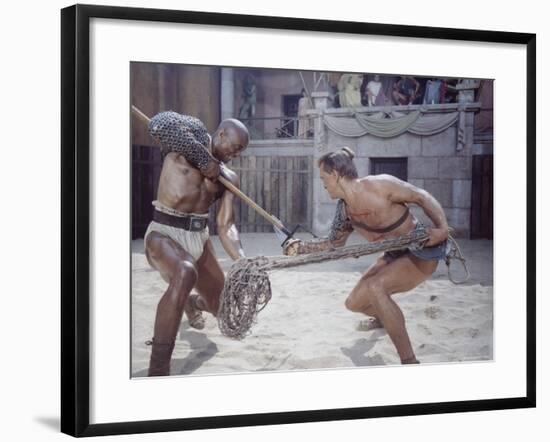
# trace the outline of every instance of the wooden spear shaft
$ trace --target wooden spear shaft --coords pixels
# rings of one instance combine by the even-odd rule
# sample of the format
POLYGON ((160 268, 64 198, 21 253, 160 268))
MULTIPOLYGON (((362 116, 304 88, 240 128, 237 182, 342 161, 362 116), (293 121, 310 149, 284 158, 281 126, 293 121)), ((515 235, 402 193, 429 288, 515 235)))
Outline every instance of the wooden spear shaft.
MULTIPOLYGON (((228 180, 221 175, 217 178, 225 187, 251 207, 259 214, 265 219, 280 230, 285 231, 286 229, 280 220, 275 217, 267 212, 239 189, 228 180)), ((151 119, 135 106, 132 105, 132 110, 140 120, 141 120, 148 125, 151 119)))

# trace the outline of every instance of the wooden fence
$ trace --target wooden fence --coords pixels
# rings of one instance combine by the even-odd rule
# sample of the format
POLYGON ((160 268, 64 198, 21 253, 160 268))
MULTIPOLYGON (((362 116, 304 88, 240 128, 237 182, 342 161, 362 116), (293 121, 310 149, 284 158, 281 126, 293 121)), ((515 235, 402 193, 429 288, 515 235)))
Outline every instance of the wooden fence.
MULTIPOLYGON (((309 156, 243 156, 232 160, 228 166, 237 173, 240 179, 240 189, 269 213, 280 219, 286 227, 293 228, 297 223, 310 230, 312 223, 312 171, 313 159, 309 156)), ((236 197, 235 206, 235 221, 239 232, 272 232, 272 226, 262 217, 242 201, 236 197)), ((211 215, 210 228, 212 234, 216 232, 214 219, 211 215)), ((211 211, 217 210, 217 205, 211 211)))

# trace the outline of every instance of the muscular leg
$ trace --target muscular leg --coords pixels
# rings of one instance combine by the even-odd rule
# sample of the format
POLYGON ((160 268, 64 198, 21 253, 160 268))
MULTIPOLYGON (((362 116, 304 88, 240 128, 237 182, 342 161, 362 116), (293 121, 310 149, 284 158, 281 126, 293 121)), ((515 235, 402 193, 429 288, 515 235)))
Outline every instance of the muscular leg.
POLYGON ((395 302, 391 299, 391 295, 411 290, 429 277, 435 270, 437 266, 437 261, 423 261, 410 255, 406 255, 389 262, 375 273, 369 275, 368 272, 363 276, 346 300, 346 306, 349 310, 359 312, 372 312, 382 323, 395 346, 403 364, 405 363, 417 362, 415 357, 405 325, 405 321, 402 311, 395 302))
MULTIPOLYGON (((370 304, 359 311, 370 317, 366 319, 359 322, 357 329, 361 331, 368 331, 379 328, 383 327, 382 323, 377 316, 376 312, 370 304)), ((368 278, 373 276, 379 272, 383 268, 388 264, 388 261, 381 256, 376 262, 371 265, 363 275, 362 278, 368 278)))
POLYGON ((199 294, 195 299, 195 305, 201 310, 207 311, 216 317, 219 305, 219 298, 224 286, 225 276, 218 262, 212 245, 209 239, 205 244, 205 248, 203 254, 197 263, 198 275, 195 288, 199 294))
POLYGON ((160 272, 163 277, 169 284, 168 288, 160 300, 157 307, 154 329, 154 336, 149 371, 149 376, 169 374, 171 356, 187 298, 197 279, 197 273, 194 258, 173 240, 157 232, 152 232, 147 236, 146 251, 147 257, 151 265, 160 272))

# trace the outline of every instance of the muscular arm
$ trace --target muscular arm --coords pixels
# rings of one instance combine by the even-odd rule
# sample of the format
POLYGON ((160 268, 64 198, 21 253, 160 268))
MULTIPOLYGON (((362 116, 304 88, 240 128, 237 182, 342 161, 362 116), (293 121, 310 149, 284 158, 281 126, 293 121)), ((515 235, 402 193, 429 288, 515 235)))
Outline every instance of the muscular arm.
POLYGON ((303 254, 334 249, 334 248, 343 246, 352 232, 353 228, 345 212, 344 201, 340 199, 337 204, 337 207, 334 219, 332 223, 330 231, 327 237, 301 242, 297 246, 297 254, 303 254))
POLYGON ((434 245, 446 239, 448 235, 448 223, 443 208, 435 198, 426 191, 406 182, 400 180, 391 176, 387 176, 381 183, 384 187, 389 199, 393 202, 398 203, 413 203, 420 206, 433 223, 435 227, 430 233, 431 238, 427 245, 434 245))
MULTIPOLYGON (((233 203, 235 196, 229 190, 225 190, 221 200, 221 202, 216 218, 219 237, 222 244, 225 250, 232 259, 236 260, 245 256, 243 248, 240 240, 239 233, 235 225, 234 218, 233 203)), ((236 174, 224 168, 224 173, 229 180, 236 186, 238 187, 239 183, 236 174)))

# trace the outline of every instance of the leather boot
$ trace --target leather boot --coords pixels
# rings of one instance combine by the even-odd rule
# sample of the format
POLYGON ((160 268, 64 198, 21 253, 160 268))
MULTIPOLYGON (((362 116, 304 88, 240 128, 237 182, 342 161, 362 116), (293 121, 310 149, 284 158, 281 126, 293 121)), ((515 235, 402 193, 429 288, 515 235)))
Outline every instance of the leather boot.
POLYGON ((156 342, 154 338, 150 342, 152 346, 148 376, 170 376, 170 363, 173 350, 175 346, 175 341, 164 343, 156 342))

